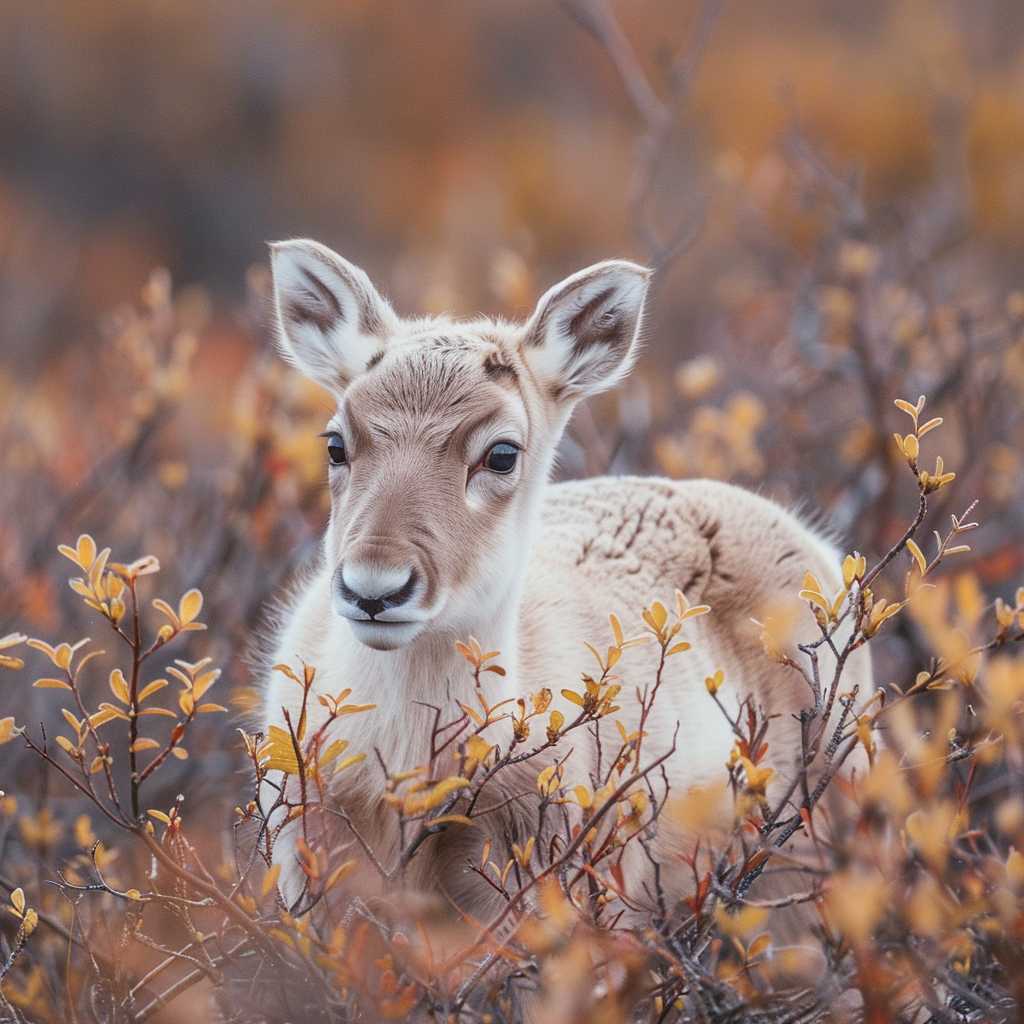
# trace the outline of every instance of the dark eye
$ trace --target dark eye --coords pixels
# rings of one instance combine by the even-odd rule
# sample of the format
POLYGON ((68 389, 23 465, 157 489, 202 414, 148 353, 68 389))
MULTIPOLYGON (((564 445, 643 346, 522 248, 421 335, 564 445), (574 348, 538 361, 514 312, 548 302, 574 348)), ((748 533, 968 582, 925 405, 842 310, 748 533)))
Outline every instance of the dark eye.
POLYGON ((327 439, 327 449, 330 463, 335 466, 344 464, 346 461, 346 454, 343 437, 336 433, 330 433, 326 435, 327 439))
POLYGON ((518 447, 510 443, 500 442, 491 447, 485 456, 483 462, 483 466, 490 471, 499 474, 509 474, 515 469, 520 451, 518 447))

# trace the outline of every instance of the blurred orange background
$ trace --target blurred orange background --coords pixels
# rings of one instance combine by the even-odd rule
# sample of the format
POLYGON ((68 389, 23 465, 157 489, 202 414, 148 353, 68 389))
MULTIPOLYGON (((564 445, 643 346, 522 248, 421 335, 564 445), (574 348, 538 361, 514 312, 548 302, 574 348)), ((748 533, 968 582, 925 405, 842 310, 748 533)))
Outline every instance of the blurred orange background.
MULTIPOLYGON (((607 56, 553 0, 517 2, 172 3, 144 0, 134 4, 52 2, 6 6, 0 19, 0 334, 5 355, 37 369, 52 349, 87 343, 100 316, 137 293, 153 266, 168 266, 177 281, 202 283, 228 299, 240 295, 246 267, 265 258, 265 240, 309 233, 367 268, 405 309, 526 312, 534 295, 507 286, 508 256, 523 260, 541 283, 613 252, 642 256, 631 233, 626 196, 636 155, 637 118, 607 56)), ((857 3, 790 0, 769 5, 741 1, 724 5, 673 140, 679 162, 660 185, 667 208, 708 198, 704 238, 662 284, 661 317, 675 322, 673 344, 696 348, 692 327, 709 282, 722 279, 724 267, 713 259, 731 233, 736 188, 748 189, 762 216, 785 220, 788 240, 806 249, 816 241, 813 209, 791 218, 776 150, 794 115, 831 158, 862 170, 870 202, 896 205, 914 193, 962 174, 973 231, 1004 251, 1007 272, 1020 265, 1024 219, 1024 10, 1014 1, 874 0, 857 3)), ((617 6, 620 21, 655 86, 664 81, 667 62, 693 33, 699 5, 661 0, 632 0, 617 6)))

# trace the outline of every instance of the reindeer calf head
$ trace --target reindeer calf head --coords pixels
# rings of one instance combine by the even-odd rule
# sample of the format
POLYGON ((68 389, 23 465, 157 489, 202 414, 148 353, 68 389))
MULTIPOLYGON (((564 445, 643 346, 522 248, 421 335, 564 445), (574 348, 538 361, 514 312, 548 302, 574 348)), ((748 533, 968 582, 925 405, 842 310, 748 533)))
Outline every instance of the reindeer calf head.
POLYGON ((332 606, 362 644, 385 650, 403 646, 428 629, 464 634, 515 596, 540 495, 570 411, 579 399, 611 387, 629 372, 650 272, 627 261, 608 261, 579 272, 548 291, 525 326, 487 320, 401 319, 360 270, 317 242, 299 240, 272 245, 276 313, 281 349, 294 366, 332 392, 338 405, 324 432, 333 505, 324 551, 332 569, 332 606))

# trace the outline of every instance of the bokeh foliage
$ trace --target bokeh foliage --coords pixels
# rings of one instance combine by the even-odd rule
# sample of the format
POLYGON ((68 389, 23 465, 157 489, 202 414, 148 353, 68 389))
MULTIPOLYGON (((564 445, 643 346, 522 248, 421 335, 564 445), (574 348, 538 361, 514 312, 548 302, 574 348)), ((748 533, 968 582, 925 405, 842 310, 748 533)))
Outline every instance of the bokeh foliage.
MULTIPOLYGON (((254 640, 268 603, 315 544, 327 503, 319 443, 325 399, 277 362, 266 328, 265 238, 312 233, 366 267, 401 309, 524 314, 549 282, 598 257, 625 254, 659 266, 643 358, 626 387, 576 417, 560 462, 563 477, 624 470, 736 480, 816 511, 872 566, 902 539, 923 485, 907 472, 906 417, 891 402, 924 393, 943 426, 922 470, 958 476, 930 497, 917 534, 925 569, 937 551, 925 540, 976 501, 970 546, 936 571, 938 589, 893 616, 872 641, 880 683, 915 691, 914 714, 896 713, 848 832, 829 842, 830 888, 812 891, 822 914, 819 950, 847 989, 888 993, 862 1010, 875 1021, 927 1005, 935 1020, 971 1020, 1006 1012, 1019 951, 1022 831, 1019 663, 1010 644, 1024 571, 1020 435, 1024 393, 1024 220, 1020 208, 1024 15, 1017 3, 889 3, 677 4, 666 1, 440 4, 37 4, 0 12, 0 433, 0 632, 71 642, 96 634, 95 616, 69 588, 59 545, 89 533, 127 560, 153 555, 163 567, 156 592, 183 621, 179 597, 202 590, 204 631, 151 652, 155 679, 211 661, 224 670, 215 698, 232 708, 191 724, 187 759, 169 752, 146 783, 162 836, 176 807, 220 886, 237 868, 231 815, 248 800, 247 754, 234 729, 253 705, 254 640), (904 993, 897 980, 927 978, 904 993)), ((134 920, 127 891, 147 892, 146 857, 61 776, 42 771, 20 742, 3 745, 3 877, 14 892, 7 950, 28 939, 4 983, 5 996, 32 1019, 62 1019, 118 956, 130 989, 162 956, 152 945, 119 946, 134 920), (66 987, 60 933, 28 923, 26 909, 73 929, 82 909, 98 966, 66 987), (70 901, 46 881, 90 879, 97 868, 116 890, 70 901)), ((557 892, 545 890, 549 922, 532 950, 564 975, 562 1019, 593 1013, 586 949, 613 949, 627 980, 670 1020, 683 967, 647 978, 650 952, 566 914, 557 892)), ((752 1001, 801 972, 760 942, 771 921, 714 919, 714 981, 752 1001)), ((28 666, 5 679, 4 715, 54 737, 66 724, 51 693, 28 685, 54 670, 46 651, 3 650, 28 666)), ((373 928, 353 938, 350 961, 322 937, 350 984, 372 963, 363 994, 385 991, 400 1013, 413 990, 373 928)), ((900 605, 919 555, 908 546, 875 585, 878 614, 900 605)), ((111 661, 89 684, 88 698, 121 707, 111 661)), ((209 1004, 201 985, 182 995, 170 1021, 209 1004)), ((157 946, 183 938, 177 918, 145 933, 157 946)), ((254 914, 273 906, 273 886, 252 878, 254 914)), ((730 766, 741 792, 760 767, 730 766)), ((101 727, 130 742, 128 725, 115 715, 101 727)), ((730 1000, 710 987, 709 1020, 730 1000)), ((124 760, 115 758, 110 785, 125 785, 124 760)))

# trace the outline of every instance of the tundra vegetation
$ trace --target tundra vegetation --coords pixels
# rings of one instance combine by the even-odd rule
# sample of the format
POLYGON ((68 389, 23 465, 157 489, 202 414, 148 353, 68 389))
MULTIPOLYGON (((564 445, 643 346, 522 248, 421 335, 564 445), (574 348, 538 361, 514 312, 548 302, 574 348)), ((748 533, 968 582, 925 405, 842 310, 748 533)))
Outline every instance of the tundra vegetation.
MULTIPOLYGON (((1020 243, 1013 204, 1001 205, 1016 79, 994 77, 973 100, 951 38, 920 5, 890 26, 888 57, 901 67, 922 58, 944 73, 934 112, 952 135, 898 132, 904 93, 882 87, 884 67, 858 76, 838 110, 831 62, 817 85, 802 60, 821 40, 795 38, 785 54, 824 131, 832 120, 872 167, 897 178, 916 139, 935 141, 934 176, 893 198, 825 156, 794 111, 782 139, 755 158, 724 150, 703 164, 677 138, 717 17, 716 4, 701 5, 692 44, 669 56, 665 75, 648 75, 606 3, 575 0, 564 5, 618 74, 639 126, 626 217, 637 256, 688 299, 687 321, 658 315, 676 296, 655 290, 647 353, 623 397, 580 412, 562 452, 562 472, 576 476, 621 469, 735 480, 824 509, 845 541, 839 590, 811 577, 761 624, 765 659, 782 658, 793 622, 810 623, 799 750, 764 747, 765 714, 727 673, 708 673, 701 697, 736 736, 717 791, 673 792, 637 736, 616 728, 616 697, 626 689, 656 703, 686 659, 694 607, 669 588, 633 608, 611 608, 602 634, 565 640, 592 645, 593 670, 558 687, 574 712, 555 712, 553 693, 502 706, 489 697, 504 656, 466 635, 458 643, 475 701, 436 707, 424 765, 383 765, 383 795, 404 838, 398 861, 386 863, 364 837, 317 843, 332 806, 324 795, 375 754, 352 737, 344 748, 298 717, 260 736, 246 651, 263 607, 314 543, 326 512, 319 398, 277 363, 264 332, 268 269, 252 268, 249 306, 231 321, 203 290, 154 274, 133 306, 115 311, 100 340, 52 351, 36 376, 3 366, 0 463, 0 885, 6 894, 0 969, 0 1018, 29 1022, 450 1020, 514 1022, 529 992, 543 1021, 888 1021, 956 1023, 1017 1020, 1024 997, 1024 575, 1019 441, 1024 400, 1024 291, 1005 247, 1020 243), (532 773, 526 800, 559 829, 556 842, 493 842, 466 866, 503 901, 494 917, 452 922, 450 908, 402 888, 406 874, 441 831, 474 830, 494 812, 488 781, 511 767, 532 773), (300 794, 284 811, 302 829, 310 900, 290 914, 279 897, 271 812, 259 781, 284 771, 300 794), (648 918, 638 927, 617 867, 627 848, 647 857, 658 829, 669 825, 701 837, 655 865, 648 918), (600 733, 604 768, 588 785, 567 785, 551 746, 600 733), (869 645, 880 693, 868 698, 843 683, 844 650, 869 645), (767 801, 773 773, 816 752, 837 770, 816 778, 800 771, 783 800, 767 801), (701 165, 717 205, 701 214, 673 187, 701 165), (515 742, 497 749, 479 738, 485 722, 507 715, 515 742), (661 672, 640 678, 630 665, 642 645, 660 653, 661 672), (656 877, 688 877, 686 897, 670 901, 656 877), (846 783, 837 769, 856 756, 869 768, 846 783), (814 653, 828 650, 841 670, 816 674, 814 653), (723 794, 734 812, 724 826, 710 811, 723 794), (368 873, 380 879, 371 899, 352 884, 368 873), (786 880, 786 897, 761 894, 773 877, 786 880), (723 707, 728 692, 745 702, 738 718, 723 707)), ((539 282, 530 252, 493 246, 485 266, 512 314, 539 282)), ((756 134, 768 99, 734 102, 754 60, 715 78, 721 123, 756 134)), ((320 706, 328 719, 369 720, 377 698, 354 684, 320 706)), ((304 699, 320 667, 293 662, 276 673, 304 699)), ((420 167, 387 192, 419 205, 424 184, 420 167)), ((314 131, 328 165, 346 133, 314 131)), ((547 206, 533 219, 563 233, 567 222, 547 206)), ((559 215, 574 209, 569 192, 553 194, 559 215)), ((435 88, 466 59, 437 66, 435 88)), ((605 187, 611 161, 589 160, 605 187)))
POLYGON ((929 544, 916 540, 932 501, 954 485, 955 475, 921 449, 942 418, 926 416, 924 398, 894 403, 906 422, 892 441, 918 492, 918 503, 901 536, 876 562, 852 551, 842 561, 843 587, 832 594, 809 572, 794 599, 821 635, 800 647, 806 662, 787 655, 795 608, 784 603, 761 624, 764 657, 789 663, 806 681, 798 772, 774 803, 766 795, 780 753, 766 744, 767 715, 748 697, 733 716, 720 699, 731 682, 719 670, 705 679, 706 698, 726 718, 736 741, 717 785, 673 792, 659 757, 643 758, 643 728, 629 733, 615 718, 623 686, 633 686, 645 711, 671 683, 673 660, 688 656, 687 623, 715 610, 691 605, 681 591, 609 619, 607 636, 592 638, 593 671, 561 690, 574 714, 553 710, 547 688, 513 702, 488 699, 488 678, 503 675, 500 651, 484 651, 473 636, 458 644, 476 700, 434 706, 426 764, 381 767, 384 801, 396 819, 403 846, 387 864, 330 795, 370 752, 330 735, 337 719, 376 711, 354 687, 314 697, 315 665, 274 666, 299 693, 298 712, 264 735, 238 730, 256 791, 235 809, 230 841, 192 833, 187 793, 163 803, 150 794, 163 768, 187 759, 207 717, 228 713, 215 699, 220 672, 209 659, 175 657, 190 635, 207 629, 198 588, 169 600, 159 595, 160 565, 152 554, 119 563, 87 533, 59 549, 71 568, 70 587, 92 613, 110 656, 89 638, 53 642, 12 633, 1 640, 4 670, 24 674, 23 651, 35 651, 47 668, 30 685, 50 693, 63 719, 59 730, 7 716, 0 721, 0 741, 24 744, 46 773, 82 799, 72 827, 77 853, 60 857, 64 824, 45 803, 33 815, 8 795, 5 810, 25 849, 58 856, 25 884, 5 874, 12 928, 3 973, 3 1006, 13 1019, 150 1020, 199 988, 225 1019, 520 1019, 524 992, 540 991, 546 1019, 827 1019, 849 1012, 871 1019, 1011 1019, 1019 992, 1024 856, 1013 846, 1024 826, 1024 801, 1012 790, 994 803, 976 799, 1021 752, 1022 665, 1007 652, 1024 638, 1024 589, 977 612, 969 630, 949 624, 967 600, 940 570, 971 550, 964 537, 977 528, 970 506, 929 544), (501 896, 489 920, 457 919, 427 891, 412 894, 402 885, 411 864, 442 831, 473 828, 500 809, 484 792, 496 775, 529 767, 539 828, 547 841, 484 842, 469 868, 501 896), (912 618, 936 649, 911 680, 864 695, 843 685, 848 657, 902 618, 912 618), (279 893, 274 844, 286 821, 302 827, 296 844, 309 897, 287 908, 279 893), (562 782, 571 749, 554 761, 544 755, 568 736, 591 732, 603 753, 588 785, 562 782), (651 860, 653 881, 646 893, 627 892, 621 860, 633 843, 651 860), (804 903, 814 910, 805 933, 776 943, 772 917, 804 903), (757 880, 776 871, 800 879, 798 891, 777 899, 757 899, 757 880), (696 839, 670 857, 653 853, 653 838, 670 822, 696 839), (630 679, 630 652, 645 643, 660 652, 654 678, 630 679), (348 841, 327 842, 319 833, 331 813, 350 825, 348 841), (379 891, 345 888, 361 864, 380 875, 379 891), (693 882, 683 900, 666 896, 665 874, 686 872, 693 882), (861 748, 869 769, 844 780, 842 765, 861 748), (504 747, 483 737, 500 718, 513 724, 504 747), (316 729, 306 727, 313 698, 325 708, 316 729), (724 828, 717 811, 726 792, 734 811, 724 828), (645 923, 624 916, 638 906, 654 907, 645 923), (826 769, 813 780, 808 767, 823 750, 826 769), (281 773, 294 785, 259 785, 281 773), (818 671, 826 649, 835 669, 818 671))

